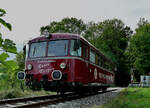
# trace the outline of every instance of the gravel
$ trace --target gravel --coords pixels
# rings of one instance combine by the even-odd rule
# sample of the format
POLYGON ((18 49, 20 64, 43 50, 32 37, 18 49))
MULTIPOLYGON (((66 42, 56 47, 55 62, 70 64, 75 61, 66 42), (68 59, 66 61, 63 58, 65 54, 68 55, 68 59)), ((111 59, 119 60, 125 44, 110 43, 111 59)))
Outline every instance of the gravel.
MULTIPOLYGON (((118 89, 115 91, 109 92, 101 94, 100 94, 94 96, 90 96, 85 98, 69 101, 70 102, 61 103, 54 105, 50 105, 46 107, 41 107, 44 108, 85 108, 94 106, 94 108, 99 107, 101 105, 106 103, 113 98, 116 97, 121 90, 125 88, 113 88, 114 89, 118 89)), ((113 89, 111 88, 109 88, 108 90, 113 89)))

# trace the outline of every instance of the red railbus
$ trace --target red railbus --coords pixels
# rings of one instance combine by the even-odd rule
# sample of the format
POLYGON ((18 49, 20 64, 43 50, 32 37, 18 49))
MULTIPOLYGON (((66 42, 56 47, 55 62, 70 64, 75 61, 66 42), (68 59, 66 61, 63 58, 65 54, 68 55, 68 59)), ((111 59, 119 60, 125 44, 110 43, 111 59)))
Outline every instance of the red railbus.
POLYGON ((97 91, 101 89, 104 90, 108 87, 114 84, 114 63, 105 56, 97 49, 85 39, 81 36, 73 34, 61 33, 53 33, 55 34, 50 34, 47 36, 41 36, 33 39, 28 42, 29 50, 27 54, 25 70, 25 72, 23 73, 20 72, 19 75, 24 74, 25 79, 25 84, 33 89, 36 89, 43 88, 46 90, 61 92, 71 91, 75 92, 88 91, 97 91))

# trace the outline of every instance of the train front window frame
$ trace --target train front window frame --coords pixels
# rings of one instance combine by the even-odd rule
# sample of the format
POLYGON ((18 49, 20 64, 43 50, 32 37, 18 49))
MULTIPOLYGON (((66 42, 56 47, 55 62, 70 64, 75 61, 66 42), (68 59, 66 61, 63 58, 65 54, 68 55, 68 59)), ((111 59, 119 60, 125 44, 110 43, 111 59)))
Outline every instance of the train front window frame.
POLYGON ((68 41, 70 40, 66 39, 61 39, 57 40, 52 40, 48 42, 48 49, 47 56, 64 56, 68 55, 68 44, 69 42, 68 41))
POLYGON ((39 42, 31 43, 30 45, 29 58, 43 57, 47 56, 46 55, 46 50, 47 42, 43 41, 45 42, 39 42))

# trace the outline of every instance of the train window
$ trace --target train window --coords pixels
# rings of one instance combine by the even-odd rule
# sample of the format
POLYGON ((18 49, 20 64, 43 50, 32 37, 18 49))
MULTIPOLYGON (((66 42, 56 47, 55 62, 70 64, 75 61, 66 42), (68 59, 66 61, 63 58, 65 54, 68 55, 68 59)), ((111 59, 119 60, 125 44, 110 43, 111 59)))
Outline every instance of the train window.
POLYGON ((96 63, 98 66, 98 54, 96 54, 96 63))
POLYGON ((82 53, 83 57, 87 59, 88 59, 88 47, 86 45, 82 45, 84 46, 81 48, 83 48, 82 53))
POLYGON ((102 63, 101 57, 99 54, 98 59, 98 65, 101 66, 101 61, 102 63))
POLYGON ((71 39, 70 51, 70 55, 77 56, 81 56, 81 45, 80 40, 74 40, 76 39, 72 40, 71 39))
POLYGON ((34 57, 44 57, 46 53, 46 42, 41 42, 37 43, 32 43, 30 47, 30 52, 29 57, 33 58, 34 57))
POLYGON ((105 58, 101 57, 101 65, 104 69, 104 59, 105 58))
POLYGON ((107 60, 106 65, 106 69, 109 69, 109 65, 107 60))
POLYGON ((106 68, 106 60, 104 58, 104 62, 103 65, 104 63, 104 68, 106 68))
POLYGON ((48 56, 63 56, 67 55, 68 47, 68 40, 56 40, 52 41, 49 41, 48 46, 48 56))
POLYGON ((94 63, 95 63, 95 52, 92 50, 90 50, 90 61, 94 63))

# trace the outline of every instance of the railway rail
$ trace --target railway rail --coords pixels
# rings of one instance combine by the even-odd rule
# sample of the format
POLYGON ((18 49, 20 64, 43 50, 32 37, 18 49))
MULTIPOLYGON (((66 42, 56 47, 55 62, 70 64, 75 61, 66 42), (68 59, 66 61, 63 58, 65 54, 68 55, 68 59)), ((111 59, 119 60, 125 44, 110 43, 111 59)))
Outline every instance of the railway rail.
POLYGON ((62 95, 54 95, 44 96, 32 97, 24 98, 10 99, 0 100, 0 108, 36 108, 38 107, 50 105, 68 101, 70 101, 83 98, 90 96, 91 96, 104 93, 114 91, 118 89, 110 89, 112 90, 108 90, 104 92, 90 93, 92 94, 78 95, 73 93, 69 93, 62 95))

